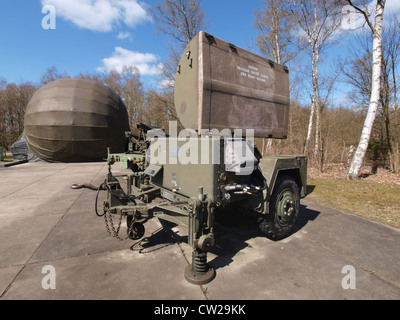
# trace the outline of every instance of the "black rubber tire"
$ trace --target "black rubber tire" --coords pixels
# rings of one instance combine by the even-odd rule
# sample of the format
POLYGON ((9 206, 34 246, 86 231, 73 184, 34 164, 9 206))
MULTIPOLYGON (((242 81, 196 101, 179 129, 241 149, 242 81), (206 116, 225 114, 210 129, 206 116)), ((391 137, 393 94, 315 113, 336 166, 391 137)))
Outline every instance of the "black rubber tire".
POLYGON ((290 176, 284 175, 280 175, 277 179, 272 195, 270 199, 269 212, 265 217, 259 220, 259 226, 262 232, 266 234, 267 237, 273 240, 280 240, 290 235, 296 223, 300 209, 300 193, 299 188, 294 179, 290 176), (283 201, 286 196, 294 202, 288 205, 293 208, 289 217, 285 216, 282 220, 282 213, 280 216, 277 212, 282 212, 282 206, 279 211, 278 207, 283 205, 283 201))

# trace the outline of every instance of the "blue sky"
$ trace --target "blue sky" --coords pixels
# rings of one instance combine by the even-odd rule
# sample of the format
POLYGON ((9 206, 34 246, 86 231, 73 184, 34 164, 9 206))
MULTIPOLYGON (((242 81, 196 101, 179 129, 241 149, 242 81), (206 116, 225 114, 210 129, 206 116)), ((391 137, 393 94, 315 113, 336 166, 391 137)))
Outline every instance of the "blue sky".
MULTIPOLYGON (((26 81, 38 82, 45 71, 52 66, 56 66, 59 72, 68 72, 72 77, 82 72, 93 72, 111 67, 118 67, 119 63, 125 62, 139 65, 143 81, 150 85, 156 82, 156 68, 167 56, 167 38, 156 34, 154 24, 146 15, 146 9, 154 4, 156 0, 135 1, 131 0, 7 0, 0 3, 0 76, 11 82, 20 83, 26 81), (43 5, 52 4, 56 9, 56 29, 42 29, 42 21, 49 12, 42 13, 43 5)), ((248 48, 249 39, 254 39, 253 14, 262 1, 218 0, 203 0, 202 5, 210 26, 206 31, 218 37, 242 47, 248 48)))
MULTIPOLYGON (((146 14, 148 8, 154 4, 157 0, 3 0, 0 5, 0 77, 6 78, 7 82, 21 83, 26 81, 39 82, 41 75, 50 67, 55 66, 60 73, 67 72, 73 77, 82 72, 89 73, 112 68, 122 68, 123 64, 137 65, 141 72, 143 81, 147 87, 158 86, 157 68, 167 56, 167 38, 156 34, 154 23, 146 14), (53 5, 56 10, 56 29, 43 29, 42 21, 49 12, 41 13, 44 5, 53 5)), ((254 14, 257 8, 261 6, 263 0, 201 0, 202 7, 210 26, 206 31, 217 37, 243 48, 255 51, 254 42, 256 31, 253 26, 254 14)), ((345 46, 334 48, 329 58, 321 61, 325 62, 334 61, 334 54, 342 55, 346 53, 345 46)), ((400 9, 400 0, 387 0, 386 9, 400 9)))

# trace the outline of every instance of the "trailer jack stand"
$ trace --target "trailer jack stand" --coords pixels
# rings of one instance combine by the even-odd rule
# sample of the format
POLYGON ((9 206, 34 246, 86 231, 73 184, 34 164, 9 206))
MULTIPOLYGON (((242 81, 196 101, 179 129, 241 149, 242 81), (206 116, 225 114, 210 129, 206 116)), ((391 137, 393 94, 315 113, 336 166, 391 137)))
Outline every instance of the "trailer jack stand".
POLYGON ((207 252, 198 249, 194 249, 192 255, 192 264, 187 266, 185 270, 185 279, 189 282, 193 284, 198 285, 206 284, 210 282, 214 279, 216 274, 214 269, 208 265, 207 260, 207 252))

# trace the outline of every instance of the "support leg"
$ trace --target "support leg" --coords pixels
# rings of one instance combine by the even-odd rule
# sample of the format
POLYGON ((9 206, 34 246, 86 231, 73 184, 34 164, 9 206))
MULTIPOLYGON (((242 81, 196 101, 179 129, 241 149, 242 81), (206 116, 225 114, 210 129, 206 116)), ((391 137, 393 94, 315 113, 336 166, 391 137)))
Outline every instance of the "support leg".
POLYGON ((196 248, 197 249, 193 249, 192 258, 192 264, 188 266, 185 270, 185 277, 187 281, 193 284, 200 285, 205 284, 210 282, 214 279, 215 275, 215 270, 208 265, 207 260, 207 252, 201 250, 196 248))

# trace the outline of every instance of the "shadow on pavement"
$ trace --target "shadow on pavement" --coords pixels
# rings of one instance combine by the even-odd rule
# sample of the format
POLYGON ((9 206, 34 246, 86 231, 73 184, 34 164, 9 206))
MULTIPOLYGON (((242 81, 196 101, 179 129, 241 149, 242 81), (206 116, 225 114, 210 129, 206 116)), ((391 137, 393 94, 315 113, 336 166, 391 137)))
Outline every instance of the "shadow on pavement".
MULTIPOLYGON (((210 266, 217 270, 231 264, 235 255, 242 250, 249 247, 248 240, 256 238, 266 238, 264 234, 259 229, 257 221, 260 216, 255 214, 249 214, 240 209, 236 210, 231 208, 230 210, 225 210, 217 211, 215 217, 215 245, 211 253, 216 256, 213 260, 209 261, 210 266)), ((153 232, 150 236, 142 238, 131 246, 131 250, 143 253, 148 253, 159 250, 167 246, 188 241, 187 235, 182 236, 171 229, 177 225, 159 218, 162 227, 153 232)), ((301 209, 295 227, 289 237, 298 232, 307 225, 309 221, 314 221, 321 212, 309 209, 305 205, 301 205, 301 209)), ((273 243, 276 241, 265 239, 273 243)))
POLYGON ((130 248, 133 251, 137 251, 144 254, 150 253, 161 249, 168 246, 188 241, 188 236, 181 236, 177 233, 171 229, 177 225, 173 223, 162 219, 158 219, 163 226, 151 233, 151 235, 142 238, 134 243, 130 248))
MULTIPOLYGON (((266 238, 265 234, 259 229, 257 221, 260 215, 251 215, 239 212, 240 211, 231 211, 229 212, 225 212, 220 215, 216 215, 216 224, 215 241, 216 245, 212 251, 217 257, 210 261, 210 265, 215 269, 223 268, 233 262, 233 258, 237 253, 246 248, 249 247, 248 240, 255 238, 266 238)), ((292 232, 288 237, 289 237, 296 233, 306 226, 309 221, 313 221, 319 216, 320 212, 309 209, 305 206, 301 204, 301 208, 297 222, 292 232)), ((274 242, 276 241, 267 239, 266 241, 274 242)))

